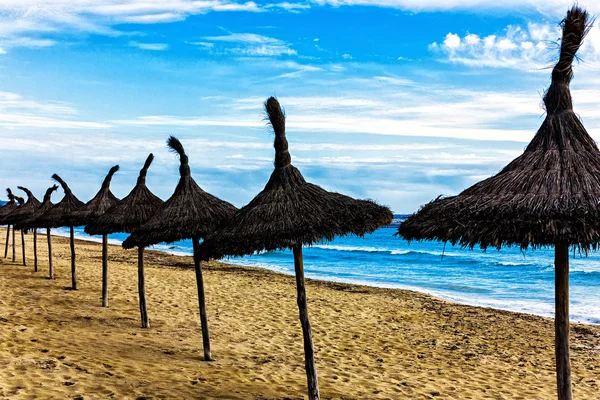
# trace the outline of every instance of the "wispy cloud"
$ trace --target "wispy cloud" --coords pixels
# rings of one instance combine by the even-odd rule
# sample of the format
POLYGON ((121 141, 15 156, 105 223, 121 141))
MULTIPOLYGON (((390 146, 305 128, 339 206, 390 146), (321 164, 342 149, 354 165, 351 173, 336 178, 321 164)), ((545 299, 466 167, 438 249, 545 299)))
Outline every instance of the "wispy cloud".
POLYGON ((207 36, 202 38, 202 41, 192 43, 214 52, 219 52, 239 55, 244 56, 269 56, 292 55, 297 55, 297 51, 291 48, 289 44, 281 40, 274 38, 252 33, 230 33, 226 35, 216 36, 207 36))
POLYGON ((0 126, 11 129, 28 127, 33 128, 53 129, 57 128, 72 129, 79 129, 83 128, 98 129, 109 128, 111 125, 103 122, 83 121, 73 118, 77 114, 77 110, 66 104, 54 102, 42 102, 25 98, 19 94, 8 92, 0 92, 0 126))
MULTIPOLYGON (((510 11, 519 10, 531 10, 546 14, 554 15, 564 13, 565 10, 572 6, 573 1, 569 0, 508 0, 500 1, 478 0, 448 0, 444 1, 432 0, 312 0, 314 4, 325 5, 330 5, 338 7, 345 6, 374 6, 399 9, 417 12, 462 10, 473 13, 480 12, 489 12, 501 10, 506 10, 510 11)), ((599 9, 596 4, 588 4, 592 12, 599 9)))
POLYGON ((164 43, 143 43, 135 41, 130 41, 128 46, 134 47, 145 50, 158 51, 163 51, 168 49, 168 44, 164 43))

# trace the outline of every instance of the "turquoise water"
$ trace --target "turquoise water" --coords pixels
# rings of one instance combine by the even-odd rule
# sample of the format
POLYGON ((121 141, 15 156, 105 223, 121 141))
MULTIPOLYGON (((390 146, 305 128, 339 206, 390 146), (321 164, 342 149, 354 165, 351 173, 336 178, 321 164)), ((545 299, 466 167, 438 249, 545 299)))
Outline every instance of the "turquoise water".
MULTIPOLYGON (((553 248, 523 252, 517 249, 489 250, 485 253, 479 249, 469 250, 448 246, 444 249, 443 244, 433 242, 409 243, 394 236, 396 228, 383 228, 363 238, 353 237, 336 238, 333 242, 313 246, 304 250, 306 276, 311 278, 384 287, 411 289, 462 303, 548 316, 553 316, 554 302, 553 248)), ((600 253, 592 252, 587 257, 571 253, 570 283, 571 287, 571 320, 600 325, 600 253)), ((282 251, 225 260, 231 263, 262 267, 293 275, 293 257, 291 251, 282 251)), ((169 245, 158 245, 153 248, 181 254, 192 254, 191 241, 184 241, 169 245)), ((120 243, 127 235, 118 234, 109 236, 113 243, 120 243)), ((77 235, 85 239, 91 239, 80 229, 76 229, 77 235)), ((61 235, 68 234, 68 229, 54 230, 61 235)))

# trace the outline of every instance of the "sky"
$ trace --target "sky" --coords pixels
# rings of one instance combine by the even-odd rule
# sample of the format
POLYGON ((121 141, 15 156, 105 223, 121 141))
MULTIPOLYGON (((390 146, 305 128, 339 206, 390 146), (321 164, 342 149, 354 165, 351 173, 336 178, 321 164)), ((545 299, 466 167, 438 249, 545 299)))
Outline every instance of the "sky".
MULTIPOLYGON (((195 180, 204 190, 242 207, 264 187, 273 168, 273 135, 266 123, 262 105, 267 97, 276 95, 285 109, 292 162, 309 182, 355 197, 373 199, 399 213, 410 213, 440 195, 452 195, 493 174, 522 152, 543 121, 542 97, 558 54, 559 24, 572 2, 560 0, 317 0, 281 2, 208 0, 3 0, 0 5, 0 186, 16 188, 18 184, 32 189, 40 199, 57 172, 83 202, 94 196, 109 168, 117 163, 122 168, 113 178, 113 193, 122 198, 130 191, 149 152, 156 156, 147 178, 148 187, 163 200, 170 197, 178 181, 178 158, 165 147, 169 134, 178 137, 186 147, 195 180)), ((600 140, 600 27, 594 26, 580 51, 572 86, 574 106, 593 138, 600 140)), ((591 0, 578 3, 596 16, 600 5, 591 0)))

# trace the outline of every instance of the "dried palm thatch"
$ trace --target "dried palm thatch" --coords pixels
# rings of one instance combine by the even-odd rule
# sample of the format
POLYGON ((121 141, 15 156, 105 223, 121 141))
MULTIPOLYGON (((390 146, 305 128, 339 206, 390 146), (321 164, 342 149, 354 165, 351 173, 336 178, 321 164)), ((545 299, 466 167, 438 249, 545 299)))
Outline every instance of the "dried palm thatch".
POLYGON ((16 201, 16 196, 12 193, 11 189, 7 188, 7 196, 9 200, 7 203, 0 207, 0 224, 4 225, 6 223, 5 221, 7 216, 8 216, 17 209, 18 205, 16 201))
POLYGON ((547 114, 539 130, 523 153, 497 174, 472 186, 456 196, 437 199, 426 205, 400 225, 399 234, 407 240, 439 240, 471 248, 477 245, 484 249, 488 247, 518 246, 522 249, 555 246, 556 260, 556 350, 559 399, 571 399, 571 390, 568 339, 569 322, 568 307, 568 245, 574 245, 586 251, 600 244, 600 151, 573 110, 569 85, 573 75, 572 63, 590 27, 588 13, 574 5, 562 23, 562 37, 559 60, 552 72, 552 81, 543 98, 547 114))
MULTIPOLYGON (((123 199, 109 209, 94 221, 85 227, 85 232, 91 235, 95 235, 99 234, 104 235, 119 232, 131 233, 155 215, 164 202, 159 198, 149 191, 146 185, 146 178, 147 172, 154 158, 153 154, 150 154, 147 159, 141 171, 134 189, 123 199)), ((145 280, 143 258, 144 246, 138 246, 138 288, 140 300, 140 310, 143 328, 149 327, 145 295, 145 280)))
MULTIPOLYGON (((0 207, 0 225, 5 225, 4 219, 14 211, 18 206, 16 202, 15 197, 12 192, 10 188, 6 188, 7 196, 9 200, 7 203, 0 207)), ((10 233, 10 226, 11 225, 7 224, 7 234, 5 250, 4 258, 7 258, 8 254, 9 243, 10 233)), ((13 249, 14 247, 14 231, 13 233, 13 249)))
POLYGON ((393 216, 390 209, 365 200, 356 200, 341 194, 329 192, 315 185, 306 182, 299 171, 292 165, 285 133, 285 116, 277 99, 271 97, 265 103, 266 112, 275 135, 275 168, 265 188, 248 204, 235 213, 228 222, 214 233, 208 236, 200 247, 199 252, 203 259, 210 257, 218 258, 228 255, 241 256, 265 250, 292 249, 294 253, 299 309, 304 338, 305 364, 308 382, 309 400, 317 399, 319 395, 310 324, 308 314, 304 284, 304 274, 302 254, 302 246, 333 239, 336 236, 352 234, 362 236, 392 222, 393 216))
POLYGON ((85 228, 85 232, 91 235, 95 235, 110 234, 118 232, 130 233, 139 227, 154 215, 163 203, 163 201, 152 193, 146 186, 146 175, 154 156, 150 153, 139 175, 136 186, 133 189, 126 197, 111 207, 103 214, 90 223, 85 228))
MULTIPOLYGON (((58 189, 58 185, 53 185, 52 187, 48 188, 40 205, 31 215, 22 219, 15 227, 18 229, 33 229, 36 236, 38 226, 37 224, 37 220, 48 212, 53 206, 51 202, 51 194, 58 189)), ((49 262, 49 279, 54 279, 54 275, 52 259, 51 232, 51 228, 46 228, 47 235, 49 262)), ((37 273, 37 255, 35 261, 35 270, 37 273)), ((36 252, 37 247, 33 247, 36 252)), ((34 246, 36 242, 34 237, 34 246)))
POLYGON ((51 178, 58 182, 63 189, 64 193, 63 199, 53 207, 45 214, 39 218, 38 223, 42 227, 48 228, 69 227, 73 226, 71 220, 73 213, 82 207, 85 204, 75 196, 67 184, 61 177, 54 173, 51 178))
MULTIPOLYGON (((106 176, 100 189, 96 195, 87 203, 82 207, 72 213, 71 223, 76 226, 80 226, 85 225, 102 215, 111 207, 118 203, 119 199, 111 192, 110 185, 113 175, 119 170, 119 166, 116 165, 111 168, 106 176)), ((107 308, 108 304, 108 239, 107 234, 102 234, 102 269, 103 273, 102 282, 102 306, 107 308)))
POLYGON ((161 207, 156 214, 140 227, 123 243, 123 247, 130 248, 141 245, 148 246, 163 242, 170 243, 189 238, 204 238, 207 234, 211 233, 237 210, 234 206, 202 190, 191 175, 188 158, 181 143, 174 137, 169 137, 168 142, 168 147, 180 156, 180 180, 173 194, 161 207))
POLYGON ((115 164, 109 171, 102 184, 101 188, 91 200, 83 206, 71 213, 71 224, 75 226, 81 226, 89 224, 94 219, 105 213, 108 209, 116 204, 120 200, 110 191, 110 185, 113 175, 119 170, 119 166, 115 164))
POLYGON ((18 186, 19 189, 23 191, 27 194, 27 200, 25 204, 17 208, 12 212, 5 217, 4 222, 8 224, 14 225, 18 224, 26 218, 30 217, 39 207, 41 205, 40 201, 36 198, 30 190, 22 186, 18 186))
POLYGON ((29 215, 22 218, 16 225, 16 229, 21 229, 42 228, 43 226, 37 221, 40 221, 41 217, 48 213, 53 206, 51 202, 51 194, 58 189, 58 185, 54 185, 48 189, 45 194, 43 200, 39 206, 34 212, 29 215))
MULTIPOLYGON (((182 145, 179 140, 172 136, 167 140, 168 147, 180 156, 180 180, 173 194, 158 211, 156 215, 138 229, 122 243, 124 248, 132 248, 136 246, 146 246, 164 242, 170 243, 184 239, 192 239, 194 248, 199 245, 199 241, 229 218, 237 209, 232 205, 202 190, 192 177, 187 156, 182 145)), ((211 360, 209 333, 204 296, 204 288, 200 260, 196 255, 194 259, 196 274, 203 340, 204 354, 204 360, 211 360)))

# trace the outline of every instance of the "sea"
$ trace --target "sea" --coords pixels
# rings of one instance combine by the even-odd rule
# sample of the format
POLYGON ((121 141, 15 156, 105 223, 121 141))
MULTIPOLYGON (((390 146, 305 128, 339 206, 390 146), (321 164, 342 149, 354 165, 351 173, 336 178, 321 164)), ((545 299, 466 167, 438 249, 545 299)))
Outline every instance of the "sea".
MULTIPOLYGON (((478 248, 471 250, 435 242, 407 242, 394 235, 397 231, 397 224, 377 230, 363 237, 349 236, 337 238, 330 242, 304 248, 305 276, 315 279, 380 287, 407 289, 429 294, 455 302, 551 317, 554 315, 554 257, 553 248, 523 251, 517 248, 489 249, 485 252, 478 248)), ((587 255, 571 251, 570 258, 570 317, 572 321, 600 325, 600 252, 591 252, 587 255)), ((294 274, 293 256, 291 251, 272 251, 249 256, 224 259, 228 263, 261 267, 287 274, 294 274)), ((181 255, 192 255, 192 241, 182 241, 171 244, 161 244, 151 248, 181 255)), ((101 241, 99 237, 91 237, 85 234, 82 228, 76 228, 76 237, 87 240, 101 241)), ((109 243, 119 244, 126 238, 126 234, 109 235, 109 243)), ((68 229, 54 229, 55 234, 68 236, 68 229)))

